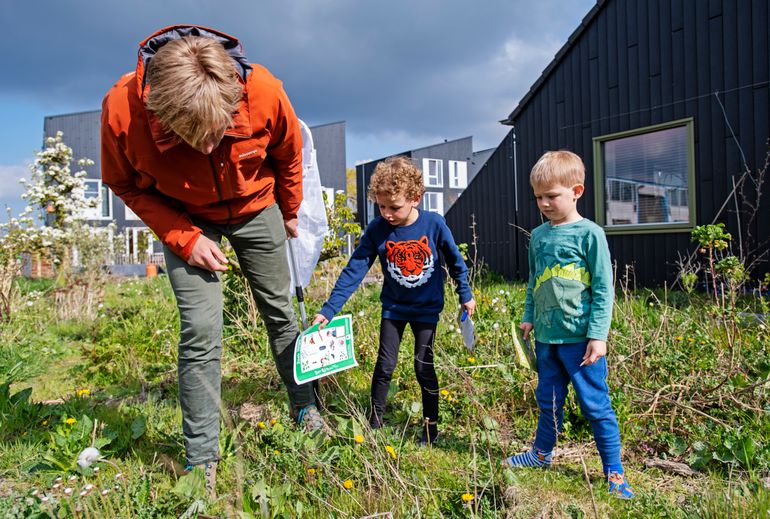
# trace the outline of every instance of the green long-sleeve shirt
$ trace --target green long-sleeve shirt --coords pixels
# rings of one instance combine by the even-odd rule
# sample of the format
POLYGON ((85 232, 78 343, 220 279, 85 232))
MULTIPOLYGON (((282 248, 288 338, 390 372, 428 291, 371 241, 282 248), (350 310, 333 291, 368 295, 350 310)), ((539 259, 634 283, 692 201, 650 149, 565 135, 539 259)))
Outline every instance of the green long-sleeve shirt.
POLYGON ((568 344, 590 339, 606 340, 610 328, 614 295, 610 255, 604 231, 595 223, 585 218, 576 222, 554 226, 547 222, 533 230, 528 254, 529 262, 529 277, 523 321, 534 324, 535 336, 539 342, 557 344, 568 344))

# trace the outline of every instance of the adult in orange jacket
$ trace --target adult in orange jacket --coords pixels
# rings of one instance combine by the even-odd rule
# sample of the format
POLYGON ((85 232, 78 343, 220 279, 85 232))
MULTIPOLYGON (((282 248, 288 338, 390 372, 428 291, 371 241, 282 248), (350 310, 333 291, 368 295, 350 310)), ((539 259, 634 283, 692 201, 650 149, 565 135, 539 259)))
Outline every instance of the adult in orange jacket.
POLYGON ((289 275, 285 249, 286 236, 297 236, 297 214, 302 197, 302 139, 298 120, 280 82, 263 67, 248 62, 237 39, 215 30, 196 26, 174 26, 156 32, 140 44, 137 70, 121 77, 104 98, 102 117, 102 174, 104 182, 157 234, 164 246, 167 268, 180 312, 179 389, 188 464, 212 466, 218 458, 222 316, 223 304, 218 272, 227 270, 227 260, 218 245, 223 235, 232 244, 264 320, 279 373, 287 387, 292 415, 308 430, 323 427, 310 384, 296 386, 292 374, 292 347, 299 332, 290 299, 289 275))

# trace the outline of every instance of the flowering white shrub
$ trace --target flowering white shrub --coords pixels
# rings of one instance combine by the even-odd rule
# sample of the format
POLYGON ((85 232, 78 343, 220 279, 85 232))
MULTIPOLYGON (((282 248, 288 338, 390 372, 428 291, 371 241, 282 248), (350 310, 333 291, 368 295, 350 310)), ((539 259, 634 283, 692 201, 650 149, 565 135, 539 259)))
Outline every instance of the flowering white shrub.
MULTIPOLYGON (((109 241, 85 222, 85 217, 88 209, 96 206, 98 200, 85 198, 85 169, 71 172, 72 149, 64 143, 62 133, 57 131, 56 136, 47 138, 45 147, 30 166, 31 178, 19 180, 27 188, 21 197, 30 203, 16 218, 10 215, 7 223, 0 223, 0 317, 9 318, 13 296, 13 279, 20 274, 22 255, 27 253, 52 261, 61 280, 72 274, 70 261, 74 249, 88 252, 88 258, 97 263, 103 262, 103 256, 109 248, 109 241)), ((77 163, 82 169, 94 163, 90 159, 82 159, 77 163)))

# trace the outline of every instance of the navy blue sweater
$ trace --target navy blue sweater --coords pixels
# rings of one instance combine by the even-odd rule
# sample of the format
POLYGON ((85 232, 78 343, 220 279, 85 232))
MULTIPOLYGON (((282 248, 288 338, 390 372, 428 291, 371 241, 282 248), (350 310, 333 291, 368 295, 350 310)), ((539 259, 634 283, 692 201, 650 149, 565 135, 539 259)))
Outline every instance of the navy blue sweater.
POLYGON ((378 256, 381 263, 384 279, 381 296, 383 318, 431 323, 437 323, 444 304, 444 274, 441 265, 441 258, 446 264, 451 276, 457 283, 456 291, 461 304, 473 299, 467 280, 467 267, 442 216, 434 212, 420 211, 417 220, 409 226, 393 226, 380 216, 370 223, 330 295, 320 312, 326 318, 330 320, 337 314, 361 282, 378 256))

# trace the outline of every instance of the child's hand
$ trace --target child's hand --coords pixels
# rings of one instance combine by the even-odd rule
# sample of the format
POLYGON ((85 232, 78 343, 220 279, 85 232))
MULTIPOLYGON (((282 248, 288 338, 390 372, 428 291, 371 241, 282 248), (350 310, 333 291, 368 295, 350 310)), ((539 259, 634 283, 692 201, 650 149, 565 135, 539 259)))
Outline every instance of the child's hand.
POLYGON ((529 338, 529 335, 534 326, 532 323, 527 322, 523 322, 520 324, 520 328, 523 332, 523 339, 526 340, 529 338))
POLYGON ((329 321, 321 314, 316 314, 311 324, 311 327, 316 324, 319 324, 319 330, 324 328, 329 321))
POLYGON ((468 317, 472 317, 474 313, 476 305, 476 303, 474 299, 472 299, 462 304, 462 308, 463 308, 467 311, 468 315, 468 317))
POLYGON ((606 341, 604 341, 593 339, 589 339, 586 351, 583 357, 583 360, 580 366, 586 366, 591 365, 607 354, 607 346, 606 341))

